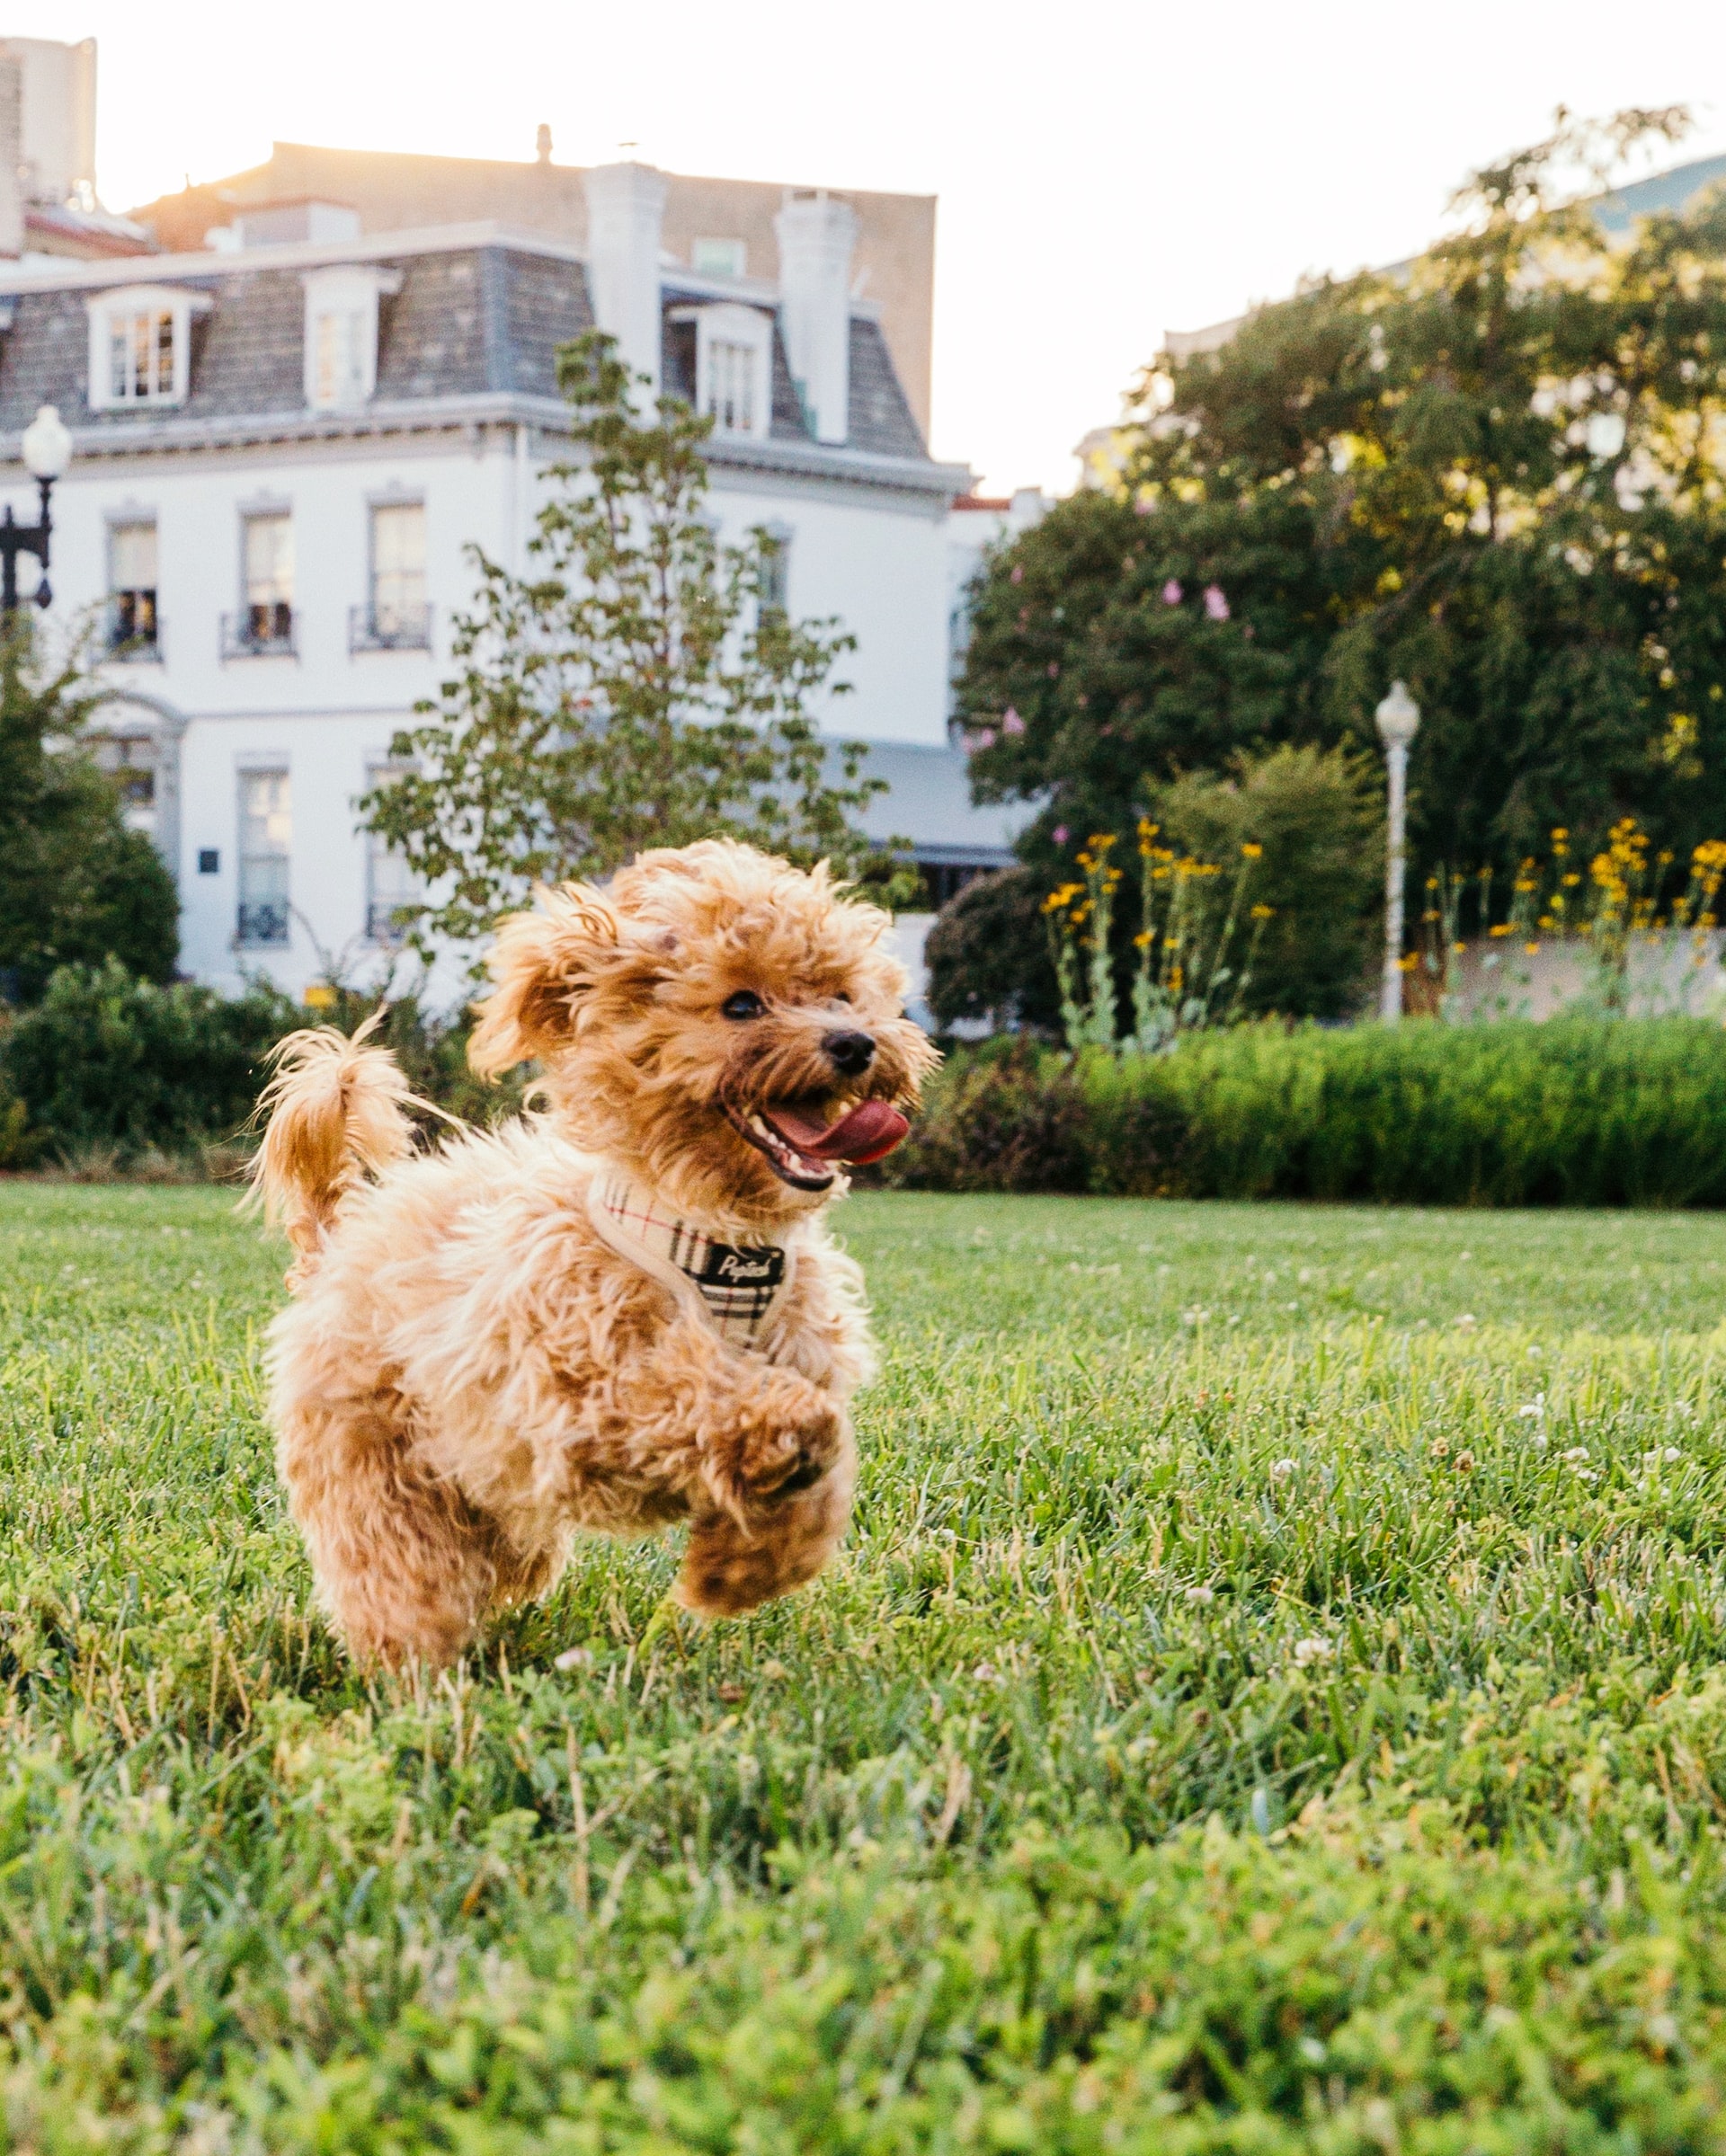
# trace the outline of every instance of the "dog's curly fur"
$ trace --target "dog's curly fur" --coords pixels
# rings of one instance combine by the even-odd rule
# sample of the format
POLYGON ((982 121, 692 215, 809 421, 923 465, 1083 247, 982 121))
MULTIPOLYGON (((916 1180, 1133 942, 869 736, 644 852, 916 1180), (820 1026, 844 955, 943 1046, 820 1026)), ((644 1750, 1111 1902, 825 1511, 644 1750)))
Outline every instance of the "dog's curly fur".
POLYGON ((856 1468, 847 1399, 873 1367, 859 1270, 830 1241, 820 1215, 844 1179, 822 1191, 792 1186, 748 1133, 752 1113, 786 1103, 826 1117, 861 1099, 912 1102, 935 1055, 902 1008, 905 975, 883 945, 888 917, 841 894, 821 868, 805 873, 730 841, 646 853, 603 889, 566 884, 503 926, 469 1060, 485 1076, 533 1058, 543 1070, 543 1109, 487 1135, 467 1132, 414 1152, 405 1080, 384 1049, 328 1030, 301 1033, 281 1045, 254 1179, 298 1250, 290 1302, 271 1326, 268 1369, 279 1463, 330 1617, 361 1663, 448 1659, 464 1648, 490 1610, 542 1594, 558 1576, 577 1529, 630 1535, 690 1520, 679 1596, 698 1611, 738 1613, 807 1582, 828 1559, 848 1517, 856 1468), (613 1249, 589 1220, 589 1182, 608 1166, 655 1192, 672 1211, 724 1242, 795 1245, 798 1263, 760 1353, 728 1346, 701 1312, 613 1249), (867 1070, 849 1080, 834 1069, 832 1041, 844 1031, 873 1037, 867 1070), (741 1022, 723 1007, 746 990, 762 1010, 741 1022))

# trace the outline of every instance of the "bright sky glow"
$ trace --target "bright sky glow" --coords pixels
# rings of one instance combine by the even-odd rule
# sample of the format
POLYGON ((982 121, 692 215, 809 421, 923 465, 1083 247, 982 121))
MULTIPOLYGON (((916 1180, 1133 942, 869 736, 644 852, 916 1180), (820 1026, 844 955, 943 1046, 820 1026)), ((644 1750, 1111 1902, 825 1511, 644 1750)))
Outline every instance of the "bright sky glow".
POLYGON ((1726 12, 1718 0, 1673 0, 1644 18, 1598 0, 1453 0, 1442 10, 1344 0, 1224 4, 879 0, 844 9, 791 0, 654 0, 654 6, 576 0, 424 1, 411 12, 366 0, 299 0, 284 11, 181 0, 165 13, 123 0, 13 0, 7 33, 99 40, 99 185, 115 209, 262 160, 273 139, 527 160, 539 120, 551 124, 558 163, 601 161, 633 141, 638 155, 674 171, 939 194, 934 449, 971 463, 989 488, 1071 484, 1072 443, 1117 414, 1121 393, 1169 327, 1193 328, 1288 290, 1302 272, 1400 259, 1437 234, 1449 192, 1470 167, 1545 132, 1555 103, 1593 114, 1627 104, 1691 103, 1702 124, 1668 162, 1726 150, 1726 12))

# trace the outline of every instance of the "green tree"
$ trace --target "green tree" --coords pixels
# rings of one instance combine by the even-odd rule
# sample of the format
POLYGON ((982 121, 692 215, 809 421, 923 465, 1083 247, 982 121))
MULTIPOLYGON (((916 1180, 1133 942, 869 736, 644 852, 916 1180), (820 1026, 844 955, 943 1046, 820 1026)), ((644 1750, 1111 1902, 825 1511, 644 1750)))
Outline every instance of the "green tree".
POLYGON ((608 338, 594 332, 559 353, 559 382, 572 407, 578 460, 551 467, 556 491, 539 513, 529 575, 519 577, 473 548, 480 585, 471 611, 456 621, 457 677, 391 744, 399 768, 362 800, 367 820, 435 889, 410 930, 423 952, 440 937, 479 937, 536 883, 609 873, 642 848, 727 832, 805 862, 819 858, 891 883, 894 865, 873 851, 850 819, 885 784, 861 776, 863 745, 844 743, 834 765, 807 708, 853 642, 829 622, 795 622, 767 599, 768 534, 758 530, 745 547, 720 544, 703 512, 708 484, 702 448, 713 423, 669 396, 645 418, 636 405, 637 385, 608 338))
POLYGON ((1119 487, 1076 497, 986 565, 961 693, 980 795, 1047 798, 1021 850, 1053 876, 1092 829, 1124 829, 1162 784, 1282 743, 1375 748, 1371 710, 1393 676, 1406 678, 1425 712, 1412 761, 1411 840, 1417 859, 1499 863, 1534 849, 1555 822, 1591 838, 1620 814, 1635 814, 1677 851, 1726 829, 1726 197, 1640 224, 1627 244, 1615 244, 1576 192, 1637 144, 1677 138, 1686 120, 1676 111, 1625 113, 1599 127, 1561 120, 1549 139, 1474 175, 1456 198, 1459 230, 1401 272, 1328 282, 1253 316, 1222 350, 1148 368, 1126 429, 1119 487))
POLYGON ((57 967, 118 961, 132 974, 157 983, 172 979, 178 954, 178 900, 173 878, 148 838, 125 826, 117 785, 97 767, 82 737, 101 695, 73 654, 58 667, 45 666, 27 623, 0 632, 0 999, 28 1004, 39 998, 57 967))

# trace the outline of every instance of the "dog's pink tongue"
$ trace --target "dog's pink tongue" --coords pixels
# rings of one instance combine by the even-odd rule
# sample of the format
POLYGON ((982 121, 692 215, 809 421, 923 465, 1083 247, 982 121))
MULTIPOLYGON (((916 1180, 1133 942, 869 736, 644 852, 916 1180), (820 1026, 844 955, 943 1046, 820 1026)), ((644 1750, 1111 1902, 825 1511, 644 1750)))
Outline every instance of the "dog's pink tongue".
POLYGON ((908 1120, 888 1103, 878 1099, 862 1103, 829 1128, 789 1110, 775 1110, 769 1120, 805 1157, 847 1162, 855 1166, 866 1165, 885 1156, 903 1141, 910 1128, 908 1120))

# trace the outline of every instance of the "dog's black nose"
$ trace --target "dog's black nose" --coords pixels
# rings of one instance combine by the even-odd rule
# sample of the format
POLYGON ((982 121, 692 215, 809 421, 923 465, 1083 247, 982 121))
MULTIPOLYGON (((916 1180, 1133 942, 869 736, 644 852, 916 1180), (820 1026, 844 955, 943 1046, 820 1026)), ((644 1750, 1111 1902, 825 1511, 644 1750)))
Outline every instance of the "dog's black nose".
POLYGON ((872 1036, 861 1031, 849 1030, 829 1033, 823 1036, 822 1044, 826 1054, 839 1071, 846 1077, 859 1077, 867 1069, 876 1053, 876 1043, 872 1036))

